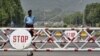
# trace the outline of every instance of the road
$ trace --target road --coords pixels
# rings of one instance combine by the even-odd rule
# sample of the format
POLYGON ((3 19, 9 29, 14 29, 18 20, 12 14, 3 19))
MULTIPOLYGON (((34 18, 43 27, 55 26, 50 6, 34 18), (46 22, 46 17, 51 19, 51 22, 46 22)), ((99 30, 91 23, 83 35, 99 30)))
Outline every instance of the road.
MULTIPOLYGON (((34 52, 34 55, 32 56, 100 56, 100 52, 34 52)), ((0 52, 0 56, 27 56, 27 53, 29 52, 0 52)))

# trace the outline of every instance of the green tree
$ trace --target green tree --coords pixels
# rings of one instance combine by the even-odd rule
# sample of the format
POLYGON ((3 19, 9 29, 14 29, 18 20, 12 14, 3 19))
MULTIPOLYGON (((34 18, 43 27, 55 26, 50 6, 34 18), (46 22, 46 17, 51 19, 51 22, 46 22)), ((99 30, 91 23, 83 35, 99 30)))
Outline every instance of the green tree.
POLYGON ((11 22, 12 20, 15 21, 16 25, 20 26, 22 24, 22 20, 24 16, 22 6, 21 8, 20 0, 0 0, 1 4, 0 5, 0 17, 1 15, 0 20, 0 24, 3 24, 1 25, 0 26, 8 26, 11 22))
POLYGON ((72 25, 70 24, 74 25, 78 25, 77 26, 82 24, 82 20, 83 14, 79 12, 75 12, 75 13, 68 15, 64 17, 64 23, 68 25, 72 25))
POLYGON ((92 26, 96 26, 96 23, 100 23, 100 3, 91 3, 93 4, 88 4, 85 9, 85 19, 87 24, 91 24, 92 26))

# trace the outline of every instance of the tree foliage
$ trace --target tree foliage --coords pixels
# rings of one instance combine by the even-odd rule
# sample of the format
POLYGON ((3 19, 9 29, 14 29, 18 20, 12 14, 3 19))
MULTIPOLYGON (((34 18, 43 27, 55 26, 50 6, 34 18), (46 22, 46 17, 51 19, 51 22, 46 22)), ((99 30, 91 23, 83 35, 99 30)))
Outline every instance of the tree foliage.
POLYGON ((0 26, 8 26, 12 20, 14 21, 17 26, 18 24, 18 26, 22 24, 22 20, 24 15, 23 12, 23 10, 20 3, 20 0, 0 0, 0 26))
POLYGON ((75 25, 81 25, 82 23, 82 19, 83 15, 82 17, 83 14, 79 12, 75 12, 75 13, 68 15, 64 17, 64 22, 68 25, 72 25, 70 24, 75 25))
POLYGON ((91 3, 93 4, 88 4, 85 9, 85 19, 87 24, 91 24, 93 26, 97 25, 96 24, 96 23, 100 23, 100 3, 91 3))

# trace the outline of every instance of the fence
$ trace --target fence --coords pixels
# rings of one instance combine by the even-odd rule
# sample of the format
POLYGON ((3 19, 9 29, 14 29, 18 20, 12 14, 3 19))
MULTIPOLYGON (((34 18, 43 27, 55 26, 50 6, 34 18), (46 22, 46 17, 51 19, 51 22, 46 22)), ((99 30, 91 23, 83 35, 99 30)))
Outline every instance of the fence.
POLYGON ((9 39, 11 34, 12 33, 16 30, 26 30, 28 31, 32 29, 33 28, 0 28, 0 51, 34 51, 38 52, 39 50, 39 52, 44 51, 100 51, 100 28, 34 28, 34 36, 31 37, 32 39, 30 46, 27 47, 23 49, 17 49, 13 47, 12 46, 10 42, 11 40, 9 39))

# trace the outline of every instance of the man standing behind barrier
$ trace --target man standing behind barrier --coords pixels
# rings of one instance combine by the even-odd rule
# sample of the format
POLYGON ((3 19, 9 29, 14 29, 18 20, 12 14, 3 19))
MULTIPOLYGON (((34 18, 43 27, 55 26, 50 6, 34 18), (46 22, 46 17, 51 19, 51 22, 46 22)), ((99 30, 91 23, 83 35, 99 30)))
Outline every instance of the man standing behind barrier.
MULTIPOLYGON (((35 20, 34 22, 35 18, 36 17, 32 16, 32 10, 29 10, 28 13, 28 17, 27 15, 24 19, 25 27, 28 28, 34 28, 34 26, 35 20)), ((34 34, 34 29, 29 30, 30 33, 33 38, 34 34)), ((36 49, 37 48, 35 43, 33 43, 33 45, 36 49)))
MULTIPOLYGON (((34 22, 35 17, 33 16, 32 15, 32 10, 29 10, 28 13, 28 17, 27 15, 24 19, 25 27, 28 28, 34 28, 34 24, 35 20, 34 22)), ((33 30, 34 29, 30 30, 30 33, 33 37, 33 32, 34 34, 33 30)))

